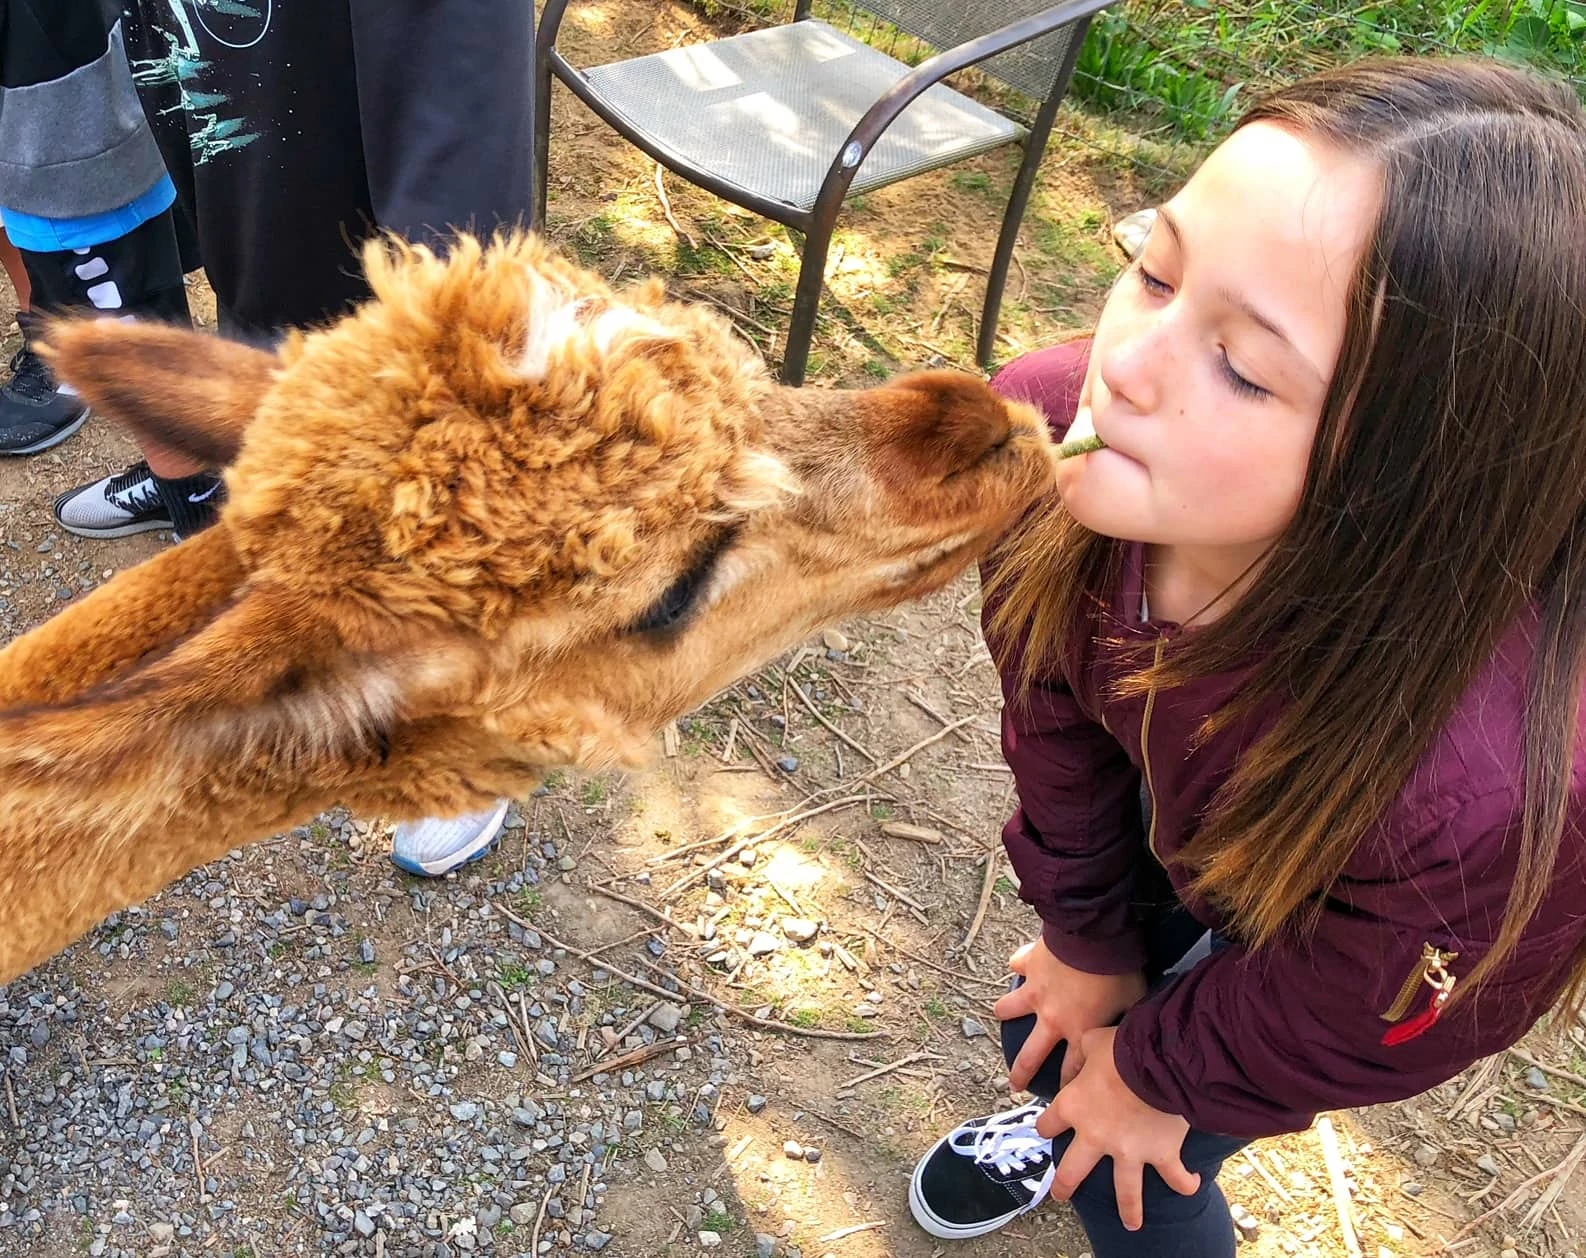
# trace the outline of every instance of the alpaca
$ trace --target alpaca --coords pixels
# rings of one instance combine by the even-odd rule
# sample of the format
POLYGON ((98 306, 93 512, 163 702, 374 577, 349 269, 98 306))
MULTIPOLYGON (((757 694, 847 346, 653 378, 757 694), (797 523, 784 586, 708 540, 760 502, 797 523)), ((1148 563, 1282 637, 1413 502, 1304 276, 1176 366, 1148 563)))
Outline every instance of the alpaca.
POLYGON ((455 814, 530 791, 550 769, 635 763, 659 726, 836 618, 886 608, 943 586, 991 545, 1051 483, 1052 451, 1041 416, 967 375, 936 370, 859 392, 779 388, 723 318, 696 305, 668 301, 655 280, 619 293, 529 235, 482 243, 463 236, 446 256, 386 241, 363 256, 375 298, 339 321, 268 352, 175 328, 104 321, 58 321, 46 335, 50 362, 97 409, 142 434, 226 468, 229 499, 216 526, 125 572, 0 651, 0 984, 50 956, 112 911, 138 901, 229 849, 289 828, 336 804, 391 818, 455 814))

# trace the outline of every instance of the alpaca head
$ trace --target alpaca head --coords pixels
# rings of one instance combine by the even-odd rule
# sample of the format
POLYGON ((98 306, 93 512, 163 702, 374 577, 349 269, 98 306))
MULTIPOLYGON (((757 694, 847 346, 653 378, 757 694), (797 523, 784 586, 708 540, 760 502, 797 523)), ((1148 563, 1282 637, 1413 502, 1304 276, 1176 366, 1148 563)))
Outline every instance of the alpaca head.
POLYGON ((781 389, 718 314, 666 300, 658 283, 619 292, 527 236, 482 245, 463 237, 447 257, 388 243, 364 256, 376 300, 271 354, 181 330, 104 321, 58 322, 46 336, 51 362, 94 406, 147 436, 225 466, 229 499, 218 526, 151 565, 130 569, 74 610, 76 629, 33 681, 1 682, 0 771, 31 792, 73 764, 77 791, 112 796, 112 783, 205 781, 208 793, 277 797, 320 808, 335 795, 397 815, 465 808, 558 762, 594 766, 630 758, 658 726, 833 618, 887 607, 942 586, 975 559, 1050 483, 1050 450, 1041 416, 962 374, 930 371, 862 392, 781 389), (127 635, 109 600, 155 599, 154 580, 201 590, 184 613, 127 635))

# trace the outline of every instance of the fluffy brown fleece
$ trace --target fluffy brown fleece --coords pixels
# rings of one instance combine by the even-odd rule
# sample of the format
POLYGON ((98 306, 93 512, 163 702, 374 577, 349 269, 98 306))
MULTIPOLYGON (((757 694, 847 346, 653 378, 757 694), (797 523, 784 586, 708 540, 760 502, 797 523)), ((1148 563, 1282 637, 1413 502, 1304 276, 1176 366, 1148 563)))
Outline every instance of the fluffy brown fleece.
POLYGON ((0 983, 50 955, 113 910, 141 899, 227 849, 298 823, 335 803, 394 818, 456 813, 529 790, 549 768, 633 762, 658 726, 833 618, 892 605, 941 586, 977 557, 1050 482, 1050 451, 1039 415, 959 373, 929 372, 857 392, 781 389, 717 314, 668 300, 655 282, 619 294, 530 237, 461 239, 446 257, 385 242, 364 255, 375 301, 272 354, 169 328, 94 321, 56 324, 46 352, 93 406, 166 443, 230 465, 220 525, 119 576, 0 652, 0 983))

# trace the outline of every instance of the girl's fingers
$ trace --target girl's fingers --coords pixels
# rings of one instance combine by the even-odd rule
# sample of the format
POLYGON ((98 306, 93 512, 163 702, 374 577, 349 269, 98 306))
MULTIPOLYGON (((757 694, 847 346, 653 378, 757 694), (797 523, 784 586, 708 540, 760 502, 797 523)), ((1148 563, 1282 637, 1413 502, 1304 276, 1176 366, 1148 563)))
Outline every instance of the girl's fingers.
POLYGON ((1066 1046, 1065 1054, 1060 1073, 1060 1087, 1066 1088, 1080 1072, 1086 1060, 1082 1045, 1083 1035, 1069 1040, 1066 1046))
POLYGON ((1036 946, 1034 940, 1021 946, 1010 956, 1009 967, 1014 973, 1027 977, 1027 960, 1036 946))
POLYGON ((1057 1031, 1039 1018, 1010 1067, 1009 1081, 1014 1090, 1024 1090, 1061 1039, 1057 1031))
POLYGON ((1143 1225, 1143 1165, 1138 1162, 1124 1160, 1114 1156, 1114 1186, 1120 1220, 1126 1229, 1137 1232, 1143 1225))
POLYGON ((1153 1163, 1166 1184, 1179 1194, 1189 1196, 1198 1192, 1201 1184, 1201 1174, 1188 1171, 1178 1156, 1153 1163))
POLYGON ((1001 995, 993 1004, 993 1012, 1000 1021, 1009 1021, 1033 1012, 1035 1008, 1034 999, 1028 983, 1001 995))
POLYGON ((1069 1200, 1101 1159, 1102 1153, 1077 1135, 1059 1161, 1050 1194, 1061 1200, 1069 1200))

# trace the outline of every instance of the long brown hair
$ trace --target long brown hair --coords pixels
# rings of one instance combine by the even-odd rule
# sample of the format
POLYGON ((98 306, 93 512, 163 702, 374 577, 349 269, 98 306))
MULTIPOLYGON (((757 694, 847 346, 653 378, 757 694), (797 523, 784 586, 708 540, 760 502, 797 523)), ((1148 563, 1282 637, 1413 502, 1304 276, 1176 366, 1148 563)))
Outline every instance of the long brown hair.
MULTIPOLYGON (((1571 89, 1489 61, 1389 59, 1359 62, 1282 89, 1256 105, 1239 125, 1268 120, 1379 163, 1383 203, 1348 298, 1346 336, 1323 409, 1299 510, 1246 590, 1220 619, 1180 639, 1156 666, 1146 660, 1127 688, 1165 687, 1259 660, 1235 704, 1209 716, 1208 730, 1259 707, 1276 706, 1276 724, 1243 756, 1184 854, 1200 891, 1224 908, 1242 939, 1256 947, 1308 923, 1496 647, 1529 606, 1538 609, 1525 718, 1524 803, 1513 889, 1497 941, 1466 980, 1466 991, 1510 954, 1549 886, 1564 832, 1586 641, 1586 119, 1571 89)), ((1124 543, 1089 532, 1054 503, 1008 541, 993 595, 992 640, 1033 643, 1017 663, 1026 679, 1054 665, 1073 632, 1098 632, 1097 604, 1117 575, 1124 543)), ((1570 961, 1570 997, 1586 993, 1586 955, 1570 961)))

